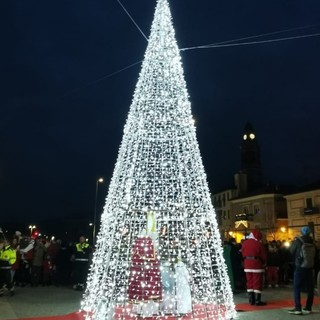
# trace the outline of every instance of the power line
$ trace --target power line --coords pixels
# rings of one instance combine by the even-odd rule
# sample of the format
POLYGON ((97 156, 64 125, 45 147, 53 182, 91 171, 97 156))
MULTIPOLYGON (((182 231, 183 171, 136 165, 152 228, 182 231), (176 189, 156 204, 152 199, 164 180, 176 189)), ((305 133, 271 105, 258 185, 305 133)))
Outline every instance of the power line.
POLYGON ((139 31, 143 36, 146 40, 148 43, 148 38, 146 36, 135 21, 123 5, 120 1, 121 0, 117 0, 117 1, 120 5, 131 20, 137 28, 139 31))
POLYGON ((256 41, 248 42, 233 43, 219 44, 206 45, 200 46, 192 47, 181 49, 179 50, 184 51, 198 49, 203 49, 216 48, 227 47, 238 46, 251 45, 267 43, 285 41, 296 39, 306 38, 320 36, 320 33, 314 33, 316 34, 312 34, 297 36, 289 37, 273 39, 256 41))
MULTIPOLYGON (((187 51, 197 49, 205 49, 218 48, 238 46, 253 45, 267 43, 285 41, 320 36, 320 33, 310 34, 288 37, 272 39, 256 41, 233 43, 238 41, 262 37, 277 34, 289 32, 319 26, 320 24, 313 24, 315 25, 310 25, 299 27, 292 28, 278 31, 245 37, 240 38, 211 44, 191 47, 185 48, 180 49, 180 51, 187 51)), ((61 98, 63 98, 93 85, 103 80, 113 76, 134 66, 142 62, 142 60, 140 60, 116 71, 109 74, 93 81, 83 86, 70 91, 64 94, 61 98)), ((147 38, 139 27, 119 0, 117 0, 127 14, 144 37, 148 42, 147 38)))
POLYGON ((63 98, 70 95, 75 93, 81 90, 91 86, 101 81, 117 74, 138 64, 142 62, 142 60, 136 62, 114 72, 102 77, 91 82, 81 87, 79 87, 68 92, 64 94, 64 95, 60 97, 63 98))
MULTIPOLYGON (((289 32, 315 27, 320 26, 320 24, 312 24, 314 25, 309 25, 298 27, 277 31, 266 33, 245 37, 234 39, 216 43, 209 44, 206 46, 218 45, 235 42, 245 40, 256 38, 263 37, 271 35, 289 32)), ((182 51, 189 50, 191 48, 181 48, 180 50, 182 51)), ((194 47, 190 47, 192 48, 191 49, 200 47, 198 46, 194 47)))

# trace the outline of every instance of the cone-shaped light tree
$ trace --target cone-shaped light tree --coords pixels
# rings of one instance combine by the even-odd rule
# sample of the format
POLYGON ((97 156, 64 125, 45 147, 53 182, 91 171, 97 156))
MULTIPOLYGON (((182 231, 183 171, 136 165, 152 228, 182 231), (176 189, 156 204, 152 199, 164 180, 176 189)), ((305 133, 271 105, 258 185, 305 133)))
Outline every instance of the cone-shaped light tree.
POLYGON ((97 240, 97 246, 88 278, 87 287, 82 305, 88 319, 136 319, 140 317, 148 317, 163 318, 183 316, 189 319, 232 319, 235 315, 232 292, 227 274, 219 232, 199 149, 179 51, 176 41, 168 0, 158 0, 147 48, 126 124, 123 137, 101 220, 101 225, 97 240))

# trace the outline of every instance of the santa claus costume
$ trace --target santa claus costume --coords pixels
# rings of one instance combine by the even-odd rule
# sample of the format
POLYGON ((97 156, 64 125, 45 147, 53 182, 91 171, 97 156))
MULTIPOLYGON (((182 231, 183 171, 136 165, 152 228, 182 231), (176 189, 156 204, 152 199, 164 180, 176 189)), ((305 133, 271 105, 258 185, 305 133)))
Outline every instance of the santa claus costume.
POLYGON ((244 270, 246 274, 247 286, 247 291, 249 295, 249 302, 251 305, 255 305, 259 306, 267 304, 261 301, 261 294, 263 286, 263 272, 265 272, 265 267, 267 256, 266 250, 261 242, 262 238, 262 233, 258 230, 253 230, 244 242, 241 250, 244 260, 244 270))

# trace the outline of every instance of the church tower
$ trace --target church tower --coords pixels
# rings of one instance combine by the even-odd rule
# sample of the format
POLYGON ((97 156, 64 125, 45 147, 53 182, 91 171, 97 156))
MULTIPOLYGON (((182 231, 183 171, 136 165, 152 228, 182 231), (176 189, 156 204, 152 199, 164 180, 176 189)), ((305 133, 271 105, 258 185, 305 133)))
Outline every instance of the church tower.
POLYGON ((248 122, 245 126, 242 138, 241 149, 241 172, 246 174, 247 178, 247 191, 251 191, 260 187, 263 185, 262 171, 260 151, 260 146, 257 140, 252 124, 248 122))

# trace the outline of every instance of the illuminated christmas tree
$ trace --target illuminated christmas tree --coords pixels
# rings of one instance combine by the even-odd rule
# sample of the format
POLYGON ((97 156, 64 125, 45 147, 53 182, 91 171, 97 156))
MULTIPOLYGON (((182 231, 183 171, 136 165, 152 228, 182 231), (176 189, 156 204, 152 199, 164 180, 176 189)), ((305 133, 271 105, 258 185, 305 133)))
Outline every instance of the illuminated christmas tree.
POLYGON ((183 316, 187 319, 232 319, 235 315, 232 292, 227 274, 219 232, 199 149, 179 51, 175 37, 168 0, 158 0, 147 48, 125 128, 123 137, 101 220, 101 225, 97 240, 97 246, 87 283, 87 287, 81 309, 86 312, 87 319, 137 319, 141 317, 153 317, 159 319, 173 319, 183 316))

